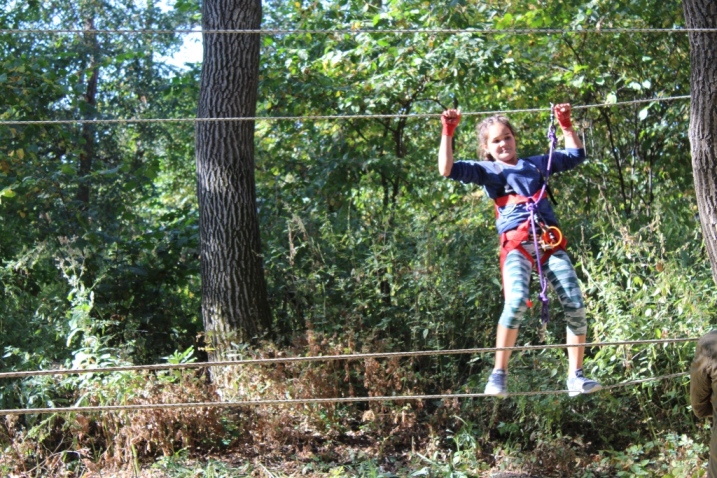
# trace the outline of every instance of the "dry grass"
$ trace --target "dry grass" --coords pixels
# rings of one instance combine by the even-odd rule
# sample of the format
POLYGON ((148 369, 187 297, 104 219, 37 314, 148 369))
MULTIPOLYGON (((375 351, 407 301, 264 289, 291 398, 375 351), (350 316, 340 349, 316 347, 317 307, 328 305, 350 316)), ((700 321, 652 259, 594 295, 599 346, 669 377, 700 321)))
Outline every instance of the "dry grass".
MULTIPOLYGON (((384 471, 399 472, 411 464, 421 466, 420 456, 434 456, 443 462, 451 461, 451 441, 446 439, 446 430, 460 430, 463 422, 456 417, 471 412, 454 399, 441 402, 428 404, 418 401, 260 406, 236 408, 185 408, 47 416, 41 423, 8 417, 0 428, 0 442, 5 450, 0 459, 0 473, 14 477, 56 476, 61 477, 157 477, 170 475, 149 465, 162 458, 173 459, 178 453, 189 462, 213 457, 232 469, 244 467, 248 473, 225 476, 271 476, 313 476, 327 476, 328 470, 352 466, 358 459, 380 465, 384 471), (312 469, 319 463, 325 468, 312 469)), ((335 361, 213 368, 208 371, 165 372, 146 374, 122 381, 93 381, 84 389, 75 391, 77 397, 84 395, 89 405, 116 404, 148 404, 300 398, 318 398, 423 394, 431 391, 416 372, 418 365, 409 359, 335 361)), ((252 358, 359 353, 354 344, 310 332, 282 351, 268 343, 252 352, 252 358)), ((515 466, 534 473, 548 468, 562 476, 580 459, 568 444, 545 443, 515 466)), ((485 466, 506 465, 505 457, 494 455, 487 438, 476 445, 468 459, 485 466)), ((369 345, 374 352, 391 350, 388 343, 377 341, 369 345)))

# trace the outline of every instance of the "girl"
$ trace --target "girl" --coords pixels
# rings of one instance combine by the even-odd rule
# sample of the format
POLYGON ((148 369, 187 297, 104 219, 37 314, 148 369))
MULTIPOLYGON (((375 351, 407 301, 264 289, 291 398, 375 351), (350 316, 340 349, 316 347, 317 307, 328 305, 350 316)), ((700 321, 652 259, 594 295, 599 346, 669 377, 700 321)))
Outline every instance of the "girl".
MULTIPOLYGON (((535 266, 536 254, 530 220, 531 214, 529 208, 533 207, 544 228, 553 227, 552 231, 560 238, 540 250, 541 265, 551 286, 557 293, 567 318, 567 344, 577 346, 568 348, 569 370, 567 385, 570 396, 594 392, 602 388, 599 383, 584 376, 582 368, 585 342, 587 325, 582 295, 573 266, 564 248, 566 243, 557 227, 557 220, 546 196, 538 199, 547 173, 548 155, 534 156, 522 159, 517 156, 515 129, 504 116, 492 116, 481 122, 478 127, 480 150, 485 157, 484 161, 453 161, 452 136, 461 119, 459 110, 449 109, 442 113, 443 130, 438 158, 439 171, 443 176, 466 183, 482 184, 488 196, 495 201, 497 214, 496 226, 500 235, 501 251, 501 266, 505 299, 504 309, 498 322, 496 348, 513 347, 516 342, 520 323, 529 303, 529 285, 531 270, 535 266)), ((571 170, 585 160, 585 152, 582 142, 571 126, 571 104, 558 104, 554 110, 564 136, 565 150, 553 152, 550 173, 571 170)), ((507 396, 507 370, 511 351, 496 351, 494 368, 485 387, 485 394, 507 396)))

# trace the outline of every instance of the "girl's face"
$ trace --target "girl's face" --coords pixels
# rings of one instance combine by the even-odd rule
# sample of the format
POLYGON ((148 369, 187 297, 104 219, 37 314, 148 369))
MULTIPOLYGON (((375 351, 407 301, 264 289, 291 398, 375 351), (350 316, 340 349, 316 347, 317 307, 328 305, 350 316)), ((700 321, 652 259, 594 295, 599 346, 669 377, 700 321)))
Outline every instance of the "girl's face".
POLYGON ((512 165, 517 164, 516 142, 513 134, 509 127, 501 123, 495 122, 486 129, 484 149, 496 160, 512 165))

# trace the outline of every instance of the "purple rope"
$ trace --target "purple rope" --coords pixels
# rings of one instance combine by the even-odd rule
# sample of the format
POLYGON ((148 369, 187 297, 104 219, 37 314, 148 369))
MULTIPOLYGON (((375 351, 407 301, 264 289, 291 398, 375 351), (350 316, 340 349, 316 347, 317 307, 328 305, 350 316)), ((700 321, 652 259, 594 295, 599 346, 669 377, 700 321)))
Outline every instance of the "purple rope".
POLYGON ((551 118, 547 136, 549 140, 550 146, 548 161, 545 180, 539 195, 535 201, 528 202, 527 208, 530 213, 530 218, 534 244, 536 254, 537 270, 541 287, 539 298, 542 303, 541 312, 541 322, 546 325, 549 320, 549 302, 547 294, 547 288, 548 282, 542 270, 540 251, 536 227, 535 214, 538 209, 538 204, 544 197, 547 186, 547 182, 550 172, 553 152, 557 144, 557 138, 553 121, 553 107, 551 103, 551 118))

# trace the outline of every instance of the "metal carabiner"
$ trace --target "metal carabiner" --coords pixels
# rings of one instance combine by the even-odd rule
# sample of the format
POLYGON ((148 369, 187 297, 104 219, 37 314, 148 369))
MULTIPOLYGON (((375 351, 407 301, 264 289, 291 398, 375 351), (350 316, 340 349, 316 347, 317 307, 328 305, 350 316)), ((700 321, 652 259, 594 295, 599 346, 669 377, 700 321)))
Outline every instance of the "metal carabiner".
POLYGON ((540 245, 543 250, 550 250, 557 247, 562 243, 563 239, 563 233, 558 227, 554 226, 550 226, 546 228, 542 228, 542 233, 540 239, 540 245))

